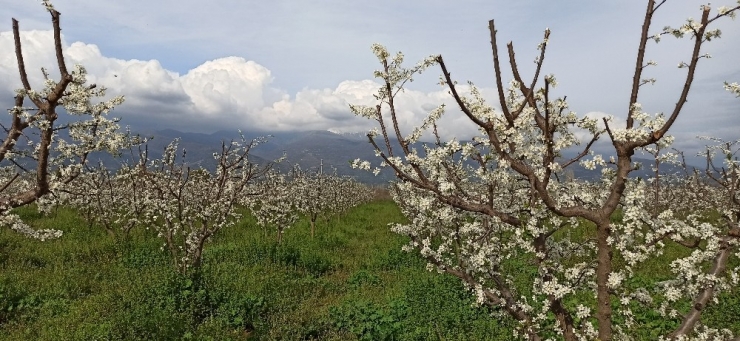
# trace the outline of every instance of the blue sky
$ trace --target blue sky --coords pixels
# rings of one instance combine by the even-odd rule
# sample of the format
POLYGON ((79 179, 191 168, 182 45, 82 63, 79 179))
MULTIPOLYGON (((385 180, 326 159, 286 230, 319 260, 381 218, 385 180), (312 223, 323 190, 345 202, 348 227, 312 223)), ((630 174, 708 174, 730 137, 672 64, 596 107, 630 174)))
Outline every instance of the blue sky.
MULTIPOLYGON (((403 51, 409 64, 429 55, 442 54, 454 78, 462 82, 470 80, 489 93, 495 91, 487 22, 495 18, 502 49, 505 42, 513 41, 522 73, 531 76, 535 49, 546 27, 552 31, 544 72, 555 74, 560 84, 556 95, 567 95, 572 110, 580 114, 625 116, 645 2, 634 0, 600 2, 589 0, 549 1, 402 1, 382 0, 369 2, 329 1, 213 1, 173 0, 143 1, 56 0, 53 5, 60 11, 68 63, 81 63, 89 69, 91 81, 107 86, 112 94, 124 94, 127 101, 113 113, 135 129, 174 129, 208 133, 219 130, 252 129, 271 131, 322 129, 351 132, 368 130, 370 122, 351 116, 347 103, 370 104, 376 86, 371 75, 379 65, 370 51, 371 43, 382 43, 392 51, 403 51)), ((740 101, 722 89, 722 81, 740 82, 740 21, 722 20, 716 27, 723 29, 723 38, 704 47, 714 58, 702 61, 689 100, 673 131, 679 147, 691 150, 702 144, 691 137, 706 134, 736 140, 740 126, 740 101)), ((40 84, 40 66, 54 67, 49 17, 37 0, 15 0, 0 7, 0 45, 0 51, 13 51, 10 17, 20 20, 28 69, 34 83, 40 84)), ((659 44, 649 44, 648 59, 656 60, 659 66, 649 68, 644 77, 657 77, 657 84, 643 90, 640 100, 647 113, 671 112, 686 71, 675 67, 689 56, 691 41, 666 38, 659 44)), ((413 83, 401 104, 401 120, 408 130, 423 119, 426 110, 450 99, 436 83, 440 72, 433 69, 413 83)), ((656 14, 653 33, 666 25, 679 26, 688 17, 699 18, 701 1, 667 1, 656 14)), ((20 86, 12 53, 4 52, 0 56, 0 106, 11 107, 13 90, 20 86)), ((454 110, 447 112, 440 131, 447 137, 470 138, 472 127, 454 110)))

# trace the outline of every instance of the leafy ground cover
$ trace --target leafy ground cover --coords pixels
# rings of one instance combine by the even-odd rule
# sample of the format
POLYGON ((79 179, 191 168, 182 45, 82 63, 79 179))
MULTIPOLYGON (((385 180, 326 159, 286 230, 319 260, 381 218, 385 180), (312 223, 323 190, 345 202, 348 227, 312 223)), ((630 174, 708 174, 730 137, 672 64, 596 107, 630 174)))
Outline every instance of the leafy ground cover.
MULTIPOLYGON (((512 321, 489 308, 475 306, 473 298, 456 278, 427 271, 425 262, 417 256, 400 251, 406 238, 390 232, 386 224, 404 219, 395 204, 387 199, 360 205, 339 217, 319 221, 315 239, 310 237, 309 221, 302 219, 285 233, 284 243, 278 246, 272 233, 266 236, 249 215, 236 226, 219 235, 207 246, 202 271, 188 276, 177 274, 154 231, 135 230, 127 237, 111 237, 102 228, 90 227, 72 209, 58 209, 49 216, 42 216, 32 208, 19 209, 21 216, 38 228, 56 228, 64 231, 64 238, 42 242, 25 238, 6 229, 0 230, 0 340, 382 340, 510 340, 512 321)), ((704 323, 727 327, 740 334, 740 295, 736 292, 722 296, 719 305, 709 306, 704 323)), ((635 307, 636 321, 646 326, 638 339, 653 339, 674 327, 678 320, 667 320, 653 312, 635 307)), ((670 274, 662 260, 645 263, 636 281, 656 282, 670 274)), ((514 260, 511 265, 519 269, 522 276, 534 271, 526 260, 514 260)), ((680 248, 669 248, 668 252, 681 252, 680 248)))
POLYGON ((154 231, 135 230, 126 238, 109 236, 102 228, 90 227, 72 209, 59 209, 44 218, 32 208, 19 209, 21 216, 37 228, 55 228, 65 231, 61 239, 42 242, 28 239, 4 229, 0 230, 0 340, 328 340, 510 340, 510 320, 491 317, 491 308, 474 306, 474 301, 456 278, 427 271, 425 262, 416 256, 400 250, 406 239, 389 231, 387 223, 404 219, 393 202, 381 200, 356 207, 342 216, 318 222, 315 239, 310 237, 308 221, 303 219, 285 233, 283 244, 277 245, 272 234, 266 235, 249 217, 219 235, 207 246, 201 272, 187 276, 177 274, 154 231))

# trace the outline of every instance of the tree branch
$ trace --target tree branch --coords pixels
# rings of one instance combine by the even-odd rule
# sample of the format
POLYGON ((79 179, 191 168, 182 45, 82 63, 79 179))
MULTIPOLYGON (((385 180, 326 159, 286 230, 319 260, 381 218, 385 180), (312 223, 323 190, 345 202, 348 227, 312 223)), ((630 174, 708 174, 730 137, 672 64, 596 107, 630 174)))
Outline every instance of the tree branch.
MULTIPOLYGON (((642 27, 641 35, 635 67, 629 105, 628 109, 627 124, 626 128, 630 129, 634 126, 634 121, 632 113, 633 107, 637 102, 643 68, 646 45, 649 38, 649 30, 653 15, 656 9, 654 0, 649 0, 648 3, 642 27)), ((658 7, 663 4, 661 3, 658 7)))

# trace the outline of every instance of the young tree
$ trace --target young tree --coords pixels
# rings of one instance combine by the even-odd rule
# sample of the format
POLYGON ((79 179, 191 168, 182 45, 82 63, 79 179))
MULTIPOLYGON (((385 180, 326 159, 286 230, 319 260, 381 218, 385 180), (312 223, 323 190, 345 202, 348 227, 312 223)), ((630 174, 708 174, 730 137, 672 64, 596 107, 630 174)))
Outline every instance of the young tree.
MULTIPOLYGON (((525 80, 519 71, 512 42, 506 46, 513 79, 505 89, 494 20, 489 22, 499 112, 485 102, 477 87, 470 85, 468 97, 462 94, 440 55, 429 57, 410 69, 402 66, 403 54, 391 56, 382 45, 372 47, 383 68, 374 74, 382 81, 376 106, 350 106, 356 114, 377 121, 378 127, 368 134, 369 140, 382 160, 381 167, 391 167, 399 180, 392 186, 393 195, 410 223, 394 225, 392 229, 411 238, 406 250, 418 250, 432 268, 459 277, 476 295, 478 302, 497 307, 519 322, 517 336, 532 340, 549 338, 613 340, 630 338, 641 325, 635 320, 633 309, 654 309, 677 327, 668 337, 682 339, 696 335, 705 339, 729 337, 730 332, 698 325, 703 308, 720 292, 738 284, 738 268, 727 269, 731 257, 737 258, 739 241, 732 224, 702 221, 697 214, 680 214, 668 207, 651 215, 650 184, 628 175, 636 168, 632 158, 635 152, 647 147, 666 149, 673 139, 667 135, 686 102, 705 43, 721 35, 708 27, 719 18, 734 15, 740 7, 722 8, 715 14, 703 5, 699 21, 690 19, 679 28, 667 27, 656 35, 650 32, 654 14, 666 1, 647 1, 624 128, 617 128, 612 117, 600 121, 570 112, 565 99, 553 96, 555 76, 541 74, 550 31, 546 29, 531 81, 525 80), (453 139, 444 143, 437 132, 436 122, 446 110, 443 105, 431 112, 426 120, 404 137, 397 115, 398 95, 413 76, 436 64, 441 68, 441 81, 465 116, 479 128, 480 134, 467 141, 453 139), (694 43, 687 60, 679 66, 686 71, 685 83, 668 115, 643 113, 638 101, 642 85, 652 81, 643 79, 643 72, 655 62, 644 60, 648 41, 658 41, 666 34, 678 37, 689 36, 694 43), (668 262, 676 280, 665 288, 635 280, 641 265, 661 254, 670 243, 690 248, 688 257, 675 257, 668 262), (601 170, 601 180, 590 183, 566 179, 568 170, 578 167, 601 170), (602 136, 609 139, 615 156, 607 160, 590 149, 602 136), (562 159, 563 151, 582 144, 575 132, 585 132, 589 137, 574 159, 562 159), (425 132, 430 132, 436 142, 423 145, 417 142, 425 132), (392 148, 391 139, 396 139, 400 148, 392 148)), ((370 169, 372 164, 356 160, 355 167, 370 169)), ((738 208, 718 207, 735 215, 738 208)))
POLYGON ((297 207, 300 212, 306 215, 310 223, 310 232, 312 239, 315 234, 316 222, 320 214, 326 214, 327 207, 329 203, 327 197, 333 188, 329 186, 329 176, 322 173, 310 173, 301 171, 299 167, 295 167, 291 173, 292 181, 296 189, 296 193, 295 197, 297 201, 297 207))
POLYGON ((46 196, 48 200, 53 201, 48 195, 61 185, 72 181, 81 174, 91 152, 104 151, 115 153, 128 143, 126 134, 120 132, 116 119, 107 118, 108 113, 116 106, 123 102, 123 97, 117 97, 98 103, 92 103, 93 98, 105 96, 106 89, 86 82, 86 69, 77 64, 72 71, 68 70, 62 49, 60 15, 47 0, 42 2, 51 16, 57 65, 60 76, 59 80, 52 79, 46 69, 41 69, 45 81, 41 90, 34 90, 30 84, 23 55, 18 21, 13 18, 12 27, 15 44, 15 51, 21 86, 16 92, 14 106, 9 110, 10 126, 1 125, 6 134, 0 147, 0 224, 33 238, 43 239, 59 237, 62 232, 54 230, 33 230, 16 215, 10 212, 14 208, 30 204, 46 196), (80 118, 64 124, 59 123, 59 108, 71 116, 80 118), (26 99, 31 103, 31 107, 25 105, 26 99))
POLYGON ((338 176, 337 174, 313 173, 302 172, 298 167, 291 172, 291 180, 295 192, 293 198, 296 208, 310 220, 311 237, 313 238, 315 234, 316 221, 321 214, 328 219, 332 215, 339 214, 370 199, 370 192, 368 188, 351 178, 338 176))
POLYGON ((249 154, 253 148, 262 143, 264 139, 246 140, 242 135, 242 140, 229 143, 222 143, 221 151, 212 155, 217 163, 215 174, 203 168, 191 169, 186 163, 184 150, 180 151, 177 139, 167 146, 161 159, 148 163, 146 155, 142 155, 137 175, 144 184, 144 192, 147 212, 143 216, 151 218, 146 224, 154 228, 165 242, 165 246, 171 254, 174 266, 182 273, 192 270, 196 270, 200 267, 205 243, 220 230, 234 225, 241 216, 236 210, 236 205, 243 197, 247 188, 252 182, 266 174, 272 168, 272 162, 261 166, 250 161, 249 154))
POLYGON ((328 202, 327 206, 330 214, 341 214, 354 207, 366 202, 370 201, 372 197, 372 193, 367 186, 350 177, 344 177, 335 175, 328 178, 327 187, 331 189, 326 198, 328 202))
POLYGON ((146 184, 140 174, 140 166, 124 164, 116 171, 110 170, 101 162, 95 167, 85 166, 85 172, 73 181, 61 187, 55 194, 59 199, 56 203, 76 208, 88 222, 91 228, 94 223, 104 228, 109 235, 115 236, 122 232, 126 237, 133 228, 151 220, 151 217, 145 217, 151 211, 147 209, 146 194, 146 184))
POLYGON ((276 232, 276 239, 278 243, 282 243, 282 237, 285 230, 293 225, 298 219, 298 204, 296 186, 283 175, 276 171, 270 172, 255 186, 254 191, 258 194, 253 198, 243 197, 243 202, 251 208, 253 214, 257 220, 257 224, 263 228, 266 237, 269 228, 274 228, 276 232))

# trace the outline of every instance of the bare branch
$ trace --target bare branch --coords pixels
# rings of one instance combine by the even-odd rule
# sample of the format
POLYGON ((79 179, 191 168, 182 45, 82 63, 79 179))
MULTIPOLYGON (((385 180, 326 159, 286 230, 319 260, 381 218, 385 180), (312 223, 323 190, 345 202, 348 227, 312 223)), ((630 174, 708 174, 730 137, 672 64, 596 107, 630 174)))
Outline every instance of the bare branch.
POLYGON ((495 74, 495 78, 499 100, 500 105, 504 115, 506 119, 509 124, 513 124, 514 119, 509 110, 506 104, 506 97, 505 97, 500 65, 499 59, 498 48, 496 38, 496 31, 494 23, 494 20, 489 20, 489 27, 493 57, 494 68, 495 74))
MULTIPOLYGON (((634 124, 634 120, 632 116, 633 107, 637 103, 645 56, 646 46, 649 36, 649 29, 652 21, 652 17, 656 9, 654 0, 649 0, 644 18, 635 66, 635 68, 628 110, 627 123, 627 129, 631 129, 634 124)), ((664 0, 658 7, 663 4, 664 0)))

